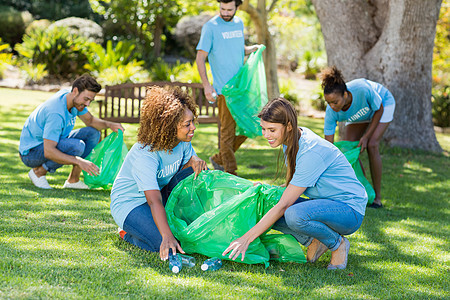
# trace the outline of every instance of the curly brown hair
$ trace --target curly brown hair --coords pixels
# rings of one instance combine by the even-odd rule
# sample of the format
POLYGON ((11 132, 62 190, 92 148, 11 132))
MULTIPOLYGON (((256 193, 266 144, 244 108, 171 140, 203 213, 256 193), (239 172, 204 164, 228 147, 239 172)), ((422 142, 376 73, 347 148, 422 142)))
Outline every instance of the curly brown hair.
POLYGON ((343 76, 341 71, 335 66, 325 68, 322 72, 321 71, 320 78, 322 81, 321 85, 323 89, 325 94, 337 93, 343 95, 345 91, 348 91, 346 86, 344 77, 343 76))
POLYGON ((151 151, 167 151, 171 152, 173 148, 177 145, 177 128, 183 117, 186 108, 191 110, 196 121, 198 115, 197 106, 192 98, 184 91, 180 88, 164 88, 156 86, 147 87, 145 99, 141 107, 140 116, 140 125, 138 131, 138 141, 145 146, 150 146, 151 151))

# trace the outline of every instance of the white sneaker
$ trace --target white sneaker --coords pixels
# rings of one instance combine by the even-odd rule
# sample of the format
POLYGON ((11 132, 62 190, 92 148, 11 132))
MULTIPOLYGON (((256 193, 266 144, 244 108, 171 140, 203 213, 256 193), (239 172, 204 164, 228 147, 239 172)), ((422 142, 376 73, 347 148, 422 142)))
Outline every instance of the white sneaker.
POLYGON ((33 169, 31 169, 28 174, 29 177, 34 185, 39 188, 46 189, 52 189, 52 187, 51 187, 46 179, 46 176, 37 177, 33 169))
POLYGON ((78 182, 74 183, 70 183, 66 180, 63 186, 63 188, 78 189, 89 189, 89 188, 85 183, 80 180, 78 182))

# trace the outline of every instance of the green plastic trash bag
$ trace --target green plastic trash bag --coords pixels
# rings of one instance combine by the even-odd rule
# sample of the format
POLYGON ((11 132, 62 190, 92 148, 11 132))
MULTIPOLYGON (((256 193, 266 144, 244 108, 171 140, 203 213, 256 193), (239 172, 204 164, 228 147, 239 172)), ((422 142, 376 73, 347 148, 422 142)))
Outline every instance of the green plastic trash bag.
POLYGON ((221 91, 225 97, 227 106, 236 122, 236 135, 244 135, 248 137, 253 138, 257 136, 261 136, 261 129, 259 123, 259 119, 257 115, 268 101, 266 79, 265 70, 262 56, 265 46, 261 45, 257 51, 251 53, 248 59, 235 76, 228 81, 221 91))
MULTIPOLYGON (((169 225, 174 235, 180 242, 182 249, 188 253, 199 253, 211 257, 220 257, 225 259, 229 257, 222 257, 223 252, 231 242, 243 235, 255 225, 279 200, 283 192, 284 188, 264 184, 256 186, 250 181, 224 172, 223 171, 202 171, 194 181, 194 174, 188 177, 178 184, 172 192, 165 207, 169 225)), ((271 234, 264 233, 261 237, 254 240, 249 246, 243 262, 249 264, 264 263, 267 268, 269 264, 270 254, 263 241, 267 241, 270 245, 270 249, 276 249, 279 260, 288 261, 304 262, 305 258, 300 245, 294 238, 295 243, 290 242, 286 247, 276 245, 288 240, 277 238, 270 238, 271 234), (294 251, 296 255, 291 255, 294 251)), ((241 256, 236 261, 241 262, 241 256)), ((276 236, 286 236, 278 234, 276 236)))
POLYGON ((98 166, 100 170, 100 174, 97 176, 92 176, 83 170, 84 178, 84 182, 91 188, 102 188, 107 189, 111 188, 114 181, 117 175, 128 152, 128 150, 124 142, 122 129, 117 131, 119 133, 113 132, 99 143, 85 159, 92 162, 98 166))
POLYGON ((359 162, 360 148, 361 147, 357 147, 360 141, 339 141, 334 143, 336 147, 338 147, 343 153, 352 166, 358 179, 363 185, 365 189, 368 196, 368 205, 372 204, 374 200, 375 196, 375 192, 372 186, 364 175, 363 171, 359 162))
POLYGON ((306 263, 306 258, 302 251, 299 251, 299 244, 297 240, 291 235, 285 234, 268 234, 261 236, 261 240, 270 255, 270 260, 278 261, 283 262, 289 262, 306 263))

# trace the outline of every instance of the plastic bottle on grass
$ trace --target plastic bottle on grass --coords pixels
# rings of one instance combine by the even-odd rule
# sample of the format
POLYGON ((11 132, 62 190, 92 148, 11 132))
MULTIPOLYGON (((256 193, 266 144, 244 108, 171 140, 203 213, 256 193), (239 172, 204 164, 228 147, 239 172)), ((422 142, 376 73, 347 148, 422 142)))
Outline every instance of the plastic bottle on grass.
POLYGON ((222 266, 222 262, 220 258, 219 258, 216 257, 205 260, 205 262, 201 265, 201 269, 204 271, 215 271, 221 268, 222 266))
POLYGON ((196 262, 195 258, 187 255, 183 255, 179 253, 175 255, 173 255, 173 253, 171 249, 169 249, 169 267, 173 273, 178 273, 181 271, 182 267, 194 267, 196 263, 196 262))
POLYGON ((180 256, 176 254, 175 255, 173 254, 171 249, 169 249, 169 266, 170 270, 174 273, 178 273, 181 271, 182 267, 182 261, 180 256))
POLYGON ((181 254, 176 254, 181 258, 182 266, 187 267, 194 267, 196 263, 196 262, 195 258, 190 256, 181 254))

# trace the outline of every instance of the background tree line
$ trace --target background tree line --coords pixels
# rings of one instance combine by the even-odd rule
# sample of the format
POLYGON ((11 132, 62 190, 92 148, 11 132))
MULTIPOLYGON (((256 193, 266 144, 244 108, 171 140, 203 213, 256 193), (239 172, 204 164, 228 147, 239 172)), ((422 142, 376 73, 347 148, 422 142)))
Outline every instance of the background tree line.
MULTIPOLYGON (((449 58, 449 1, 435 0, 426 1, 416 0, 333 1, 301 0, 244 0, 238 15, 244 19, 247 28, 246 37, 248 43, 261 43, 266 45, 265 60, 269 96, 288 95, 290 87, 277 78, 280 68, 299 70, 308 78, 313 78, 326 64, 335 65, 342 69, 347 80, 363 77, 380 82, 388 87, 397 99, 397 113, 386 137, 389 144, 435 151, 440 151, 433 129, 433 121, 440 126, 449 126, 449 58)), ((0 36, 2 40, 2 65, 9 63, 19 65, 32 83, 54 77, 69 79, 86 70, 102 78, 105 85, 129 81, 166 80, 199 81, 193 58, 201 27, 218 9, 218 2, 197 0, 192 1, 86 0, 0 0, 0 36), (70 16, 84 19, 66 20, 70 16)))

